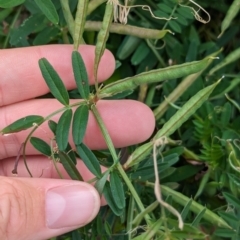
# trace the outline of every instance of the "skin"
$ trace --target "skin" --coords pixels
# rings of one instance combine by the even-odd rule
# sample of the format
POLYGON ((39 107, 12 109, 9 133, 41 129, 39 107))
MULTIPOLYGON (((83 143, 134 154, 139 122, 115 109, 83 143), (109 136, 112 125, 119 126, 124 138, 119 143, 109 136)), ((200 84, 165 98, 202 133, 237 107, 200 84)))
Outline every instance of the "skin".
MULTIPOLYGON (((96 216, 100 207, 100 198, 92 185, 75 181, 60 179, 51 161, 37 152, 29 143, 27 147, 27 161, 34 178, 30 178, 21 160, 19 164, 17 177, 12 175, 14 162, 20 146, 28 134, 29 130, 0 137, 0 179, 1 183, 0 194, 0 235, 5 239, 45 239, 65 233, 88 223, 96 216), (55 229, 47 227, 45 208, 45 195, 48 190, 58 186, 62 186, 68 184, 75 184, 83 191, 89 191, 95 196, 94 207, 85 210, 89 212, 89 217, 74 225, 55 229)), ((38 60, 43 57, 47 58, 59 74, 68 90, 76 88, 71 67, 71 57, 72 45, 50 45, 44 46, 4 50, 0 50, 0 71, 1 75, 0 82, 0 129, 20 118, 29 115, 39 115, 46 116, 62 106, 55 99, 33 99, 49 92, 48 88, 41 75, 38 65, 38 60)), ((128 100, 109 101, 101 100, 96 105, 106 125, 114 144, 118 148, 139 143, 150 137, 154 128, 154 117, 150 109, 140 102, 128 100)), ((107 146, 91 113, 84 142, 92 149, 103 149, 107 146)), ((105 51, 99 66, 98 78, 101 82, 110 77, 114 70, 115 61, 110 51, 105 51)), ((93 71, 94 55, 94 46, 80 46, 79 50, 85 62, 91 84, 94 83, 93 71)), ((45 123, 36 132, 34 136, 39 137, 49 143, 52 135, 45 123)), ((91 179, 92 175, 79 159, 77 167, 85 180, 91 179)), ((58 165, 65 179, 70 179, 60 164, 58 165)), ((53 120, 57 121, 59 116, 55 116, 53 120)))

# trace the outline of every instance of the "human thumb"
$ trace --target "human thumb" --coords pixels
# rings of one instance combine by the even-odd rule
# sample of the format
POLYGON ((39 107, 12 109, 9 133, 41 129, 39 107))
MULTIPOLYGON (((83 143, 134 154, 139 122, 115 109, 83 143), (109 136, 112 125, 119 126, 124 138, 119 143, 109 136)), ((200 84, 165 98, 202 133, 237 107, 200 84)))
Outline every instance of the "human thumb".
POLYGON ((16 240, 44 240, 65 233, 82 226, 90 222, 95 217, 99 210, 100 206, 100 198, 96 190, 89 184, 78 181, 53 179, 21 178, 16 178, 0 177, 0 233, 1 239, 16 240))

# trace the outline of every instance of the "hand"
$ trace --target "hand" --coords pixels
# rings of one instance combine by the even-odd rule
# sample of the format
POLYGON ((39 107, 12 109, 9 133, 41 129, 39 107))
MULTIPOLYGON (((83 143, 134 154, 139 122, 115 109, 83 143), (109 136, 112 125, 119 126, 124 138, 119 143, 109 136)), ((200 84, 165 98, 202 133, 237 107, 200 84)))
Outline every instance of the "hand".
MULTIPOLYGON (((83 226, 91 221, 98 213, 100 206, 100 197, 92 185, 83 182, 59 179, 51 160, 41 155, 29 144, 26 151, 28 155, 27 159, 30 170, 35 178, 30 178, 22 161, 19 162, 17 178, 12 175, 15 160, 21 144, 25 139, 30 130, 0 137, 0 233, 1 239, 16 240, 47 239, 83 226)), ((47 58, 62 78, 67 89, 74 89, 75 85, 71 65, 71 57, 72 45, 50 45, 45 46, 3 50, 0 51, 0 130, 19 118, 29 115, 38 115, 45 116, 63 106, 54 99, 33 99, 49 92, 48 88, 43 79, 38 66, 38 60, 43 57, 47 58)), ((117 148, 138 143, 147 139, 152 133, 154 126, 154 118, 152 113, 146 106, 139 102, 130 100, 112 101, 100 100, 96 105, 107 127, 111 137, 117 148)), ((102 149, 107 147, 92 115, 90 115, 86 135, 84 142, 92 149, 102 149)), ((113 73, 115 65, 114 57, 106 50, 99 66, 98 81, 104 81, 113 73)), ((94 46, 85 46, 79 48, 86 65, 90 81, 93 85, 94 46)), ((52 135, 46 124, 42 124, 33 136, 41 138, 49 143, 52 135)), ((77 166, 85 180, 93 178, 91 174, 79 159, 77 166)), ((66 179, 70 179, 59 163, 60 170, 66 179)), ((57 121, 59 115, 52 120, 57 121)))

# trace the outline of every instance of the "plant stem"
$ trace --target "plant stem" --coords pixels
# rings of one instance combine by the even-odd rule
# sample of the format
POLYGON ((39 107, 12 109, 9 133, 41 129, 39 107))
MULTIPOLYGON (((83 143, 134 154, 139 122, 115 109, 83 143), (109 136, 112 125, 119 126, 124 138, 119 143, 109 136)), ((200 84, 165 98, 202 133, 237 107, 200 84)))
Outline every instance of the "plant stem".
MULTIPOLYGON (((171 13, 170 17, 168 18, 172 18, 173 15, 177 9, 178 5, 179 4, 176 4, 171 13)), ((166 21, 165 25, 163 26, 162 30, 166 29, 167 25, 168 25, 169 21, 166 21)), ((171 20, 170 19, 170 21, 171 21, 171 20)))
POLYGON ((10 26, 8 33, 8 35, 7 35, 3 44, 3 49, 7 48, 8 42, 10 37, 10 33, 14 26, 21 12, 22 8, 22 6, 20 6, 17 11, 10 26))
MULTIPOLYGON (((145 211, 145 209, 141 200, 138 194, 132 184, 127 175, 123 169, 121 164, 118 161, 118 157, 116 153, 115 149, 109 134, 103 121, 95 105, 93 105, 92 104, 91 109, 98 124, 105 140, 111 154, 113 158, 115 164, 118 170, 129 189, 138 206, 140 210, 141 211, 145 211)), ((148 225, 151 224, 150 219, 150 217, 147 213, 144 217, 148 225)))
MULTIPOLYGON (((117 168, 118 170, 125 182, 133 196, 141 212, 144 211, 145 211, 145 207, 144 207, 142 202, 138 194, 132 184, 127 175, 122 167, 123 166, 119 163, 117 163, 117 168)), ((146 214, 144 217, 148 225, 150 225, 151 224, 150 219, 151 219, 149 215, 150 214, 146 214)))
POLYGON ((63 14, 69 29, 69 31, 73 38, 74 30, 74 19, 71 12, 69 5, 69 0, 60 0, 61 5, 63 12, 63 14))
POLYGON ((90 0, 87 11, 87 15, 89 15, 99 6, 103 3, 107 1, 108 0, 92 0, 91 2, 90 0))
POLYGON ((81 102, 74 103, 57 110, 50 114, 46 117, 44 118, 43 122, 39 125, 35 125, 33 129, 30 132, 26 138, 23 144, 23 158, 25 166, 30 176, 33 177, 31 173, 29 168, 28 167, 26 159, 26 147, 27 143, 31 137, 32 135, 40 125, 49 120, 55 115, 61 112, 63 112, 63 111, 76 106, 81 106, 79 105, 86 103, 83 101, 79 101, 81 102))
POLYGON ((97 122, 104 137, 107 145, 112 156, 115 164, 118 162, 118 157, 116 153, 115 148, 113 144, 109 134, 103 121, 95 105, 93 104, 91 107, 91 109, 97 122))

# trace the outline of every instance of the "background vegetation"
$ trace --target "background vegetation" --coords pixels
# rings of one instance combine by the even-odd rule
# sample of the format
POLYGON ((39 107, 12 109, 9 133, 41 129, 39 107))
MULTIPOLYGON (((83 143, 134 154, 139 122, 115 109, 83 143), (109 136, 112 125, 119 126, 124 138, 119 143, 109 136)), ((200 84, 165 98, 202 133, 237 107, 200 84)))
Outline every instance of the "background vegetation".
MULTIPOLYGON (((224 76, 207 101, 186 121, 171 136, 158 158, 158 165, 162 194, 165 201, 179 211, 185 224, 182 232, 178 228, 178 223, 175 216, 167 210, 159 206, 153 191, 154 171, 151 153, 136 167, 131 168, 126 172, 151 216, 152 222, 151 228, 138 214, 137 207, 125 184, 124 189, 126 201, 126 205, 119 215, 107 206, 102 208, 96 219, 86 227, 57 238, 58 239, 234 239, 240 239, 239 223, 240 211, 239 189, 240 183, 240 107, 239 103, 240 67, 240 21, 238 13, 240 6, 240 1, 214 0, 203 0, 197 2, 211 15, 211 20, 206 24, 196 20, 192 10, 182 5, 193 7, 197 12, 199 8, 190 1, 164 0, 137 0, 129 3, 137 5, 143 4, 150 6, 155 16, 168 18, 173 17, 170 21, 153 18, 150 13, 140 7, 131 9, 127 24, 151 29, 170 30, 160 39, 142 38, 122 32, 118 29, 116 33, 110 33, 106 46, 114 55, 116 59, 116 70, 112 77, 107 81, 108 84, 123 78, 128 77, 151 70, 198 60, 215 53, 219 59, 213 60, 210 66, 203 70, 185 77, 164 81, 160 83, 141 84, 137 89, 125 92, 118 97, 142 101, 152 109, 156 118, 156 132, 193 96, 202 89, 213 84, 219 79, 224 76), (235 7, 230 8, 234 3, 235 7)), ((51 44, 64 44, 73 43, 70 25, 66 23, 63 10, 63 1, 52 0, 54 11, 49 4, 49 14, 37 0, 6 1, 0 0, 0 48, 10 48, 51 44)), ((91 25, 91 21, 102 21, 107 1, 92 0, 88 14, 83 37, 86 44, 96 44, 97 32, 101 29, 96 24, 91 25)), ((110 154, 106 151, 100 152, 93 152, 100 159, 107 159, 103 164, 111 165, 110 154)), ((75 16, 78 0, 70 0, 69 4, 71 12, 75 16)), ((198 14, 207 22, 209 16, 201 9, 198 14)), ((69 92, 70 98, 79 98, 78 92, 74 90, 69 92)), ((135 150, 137 146, 132 146, 127 149, 129 155, 135 150)))

